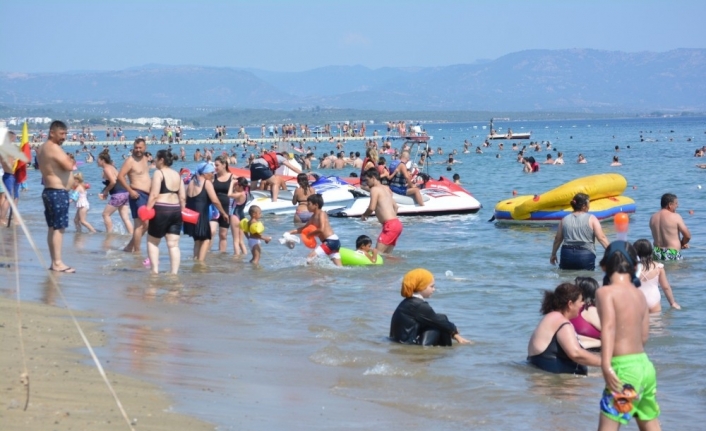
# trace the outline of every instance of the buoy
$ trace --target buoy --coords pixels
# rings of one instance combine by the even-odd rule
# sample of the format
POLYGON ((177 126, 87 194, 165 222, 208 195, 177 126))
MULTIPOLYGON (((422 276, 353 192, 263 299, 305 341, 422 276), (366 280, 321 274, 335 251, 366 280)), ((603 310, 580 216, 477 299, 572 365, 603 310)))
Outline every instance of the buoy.
POLYGON ((199 213, 193 210, 188 208, 184 208, 181 212, 182 216, 182 220, 187 223, 193 224, 197 223, 200 215, 199 213))
POLYGON ((317 227, 313 225, 310 225, 303 229, 300 236, 303 244, 307 247, 312 249, 316 247, 317 243, 316 241, 316 237, 312 236, 309 236, 311 232, 317 231, 317 227))
POLYGON ((617 233, 617 239, 620 240, 627 241, 627 235, 629 227, 629 217, 627 213, 620 212, 615 215, 614 220, 614 226, 617 233))
POLYGON ((143 205, 143 206, 139 207, 137 212, 138 214, 139 219, 143 221, 144 222, 150 220, 155 217, 156 212, 154 208, 147 208, 147 207, 143 205))

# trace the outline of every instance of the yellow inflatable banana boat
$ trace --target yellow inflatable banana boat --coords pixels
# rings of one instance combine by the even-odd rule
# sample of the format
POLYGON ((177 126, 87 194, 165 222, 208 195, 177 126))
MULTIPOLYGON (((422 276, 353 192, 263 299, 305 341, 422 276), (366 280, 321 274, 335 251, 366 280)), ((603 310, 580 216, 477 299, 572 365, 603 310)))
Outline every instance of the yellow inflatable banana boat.
POLYGON ((633 199, 621 195, 627 187, 627 181, 622 175, 611 173, 578 178, 541 195, 531 195, 519 196, 499 202, 495 207, 494 215, 495 221, 507 223, 557 223, 564 217, 574 211, 569 203, 577 193, 586 193, 590 198, 589 212, 601 220, 611 219, 618 212, 633 213, 637 210, 633 199))

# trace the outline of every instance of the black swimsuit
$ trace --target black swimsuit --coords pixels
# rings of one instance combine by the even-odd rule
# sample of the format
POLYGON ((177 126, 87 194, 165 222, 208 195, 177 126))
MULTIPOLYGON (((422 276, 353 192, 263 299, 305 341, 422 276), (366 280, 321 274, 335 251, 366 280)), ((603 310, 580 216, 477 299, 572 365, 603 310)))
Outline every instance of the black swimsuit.
MULTIPOLYGON (((232 179, 232 175, 225 181, 220 181, 216 178, 214 178, 213 183, 214 190, 221 205, 224 209, 229 208, 229 199, 228 195, 232 179)), ((218 221, 219 227, 226 228, 230 227, 230 217, 224 217, 223 215, 219 215, 218 221)))
POLYGON ((528 356, 527 360, 532 364, 545 371, 556 373, 562 373, 583 375, 587 375, 587 367, 577 363, 570 359, 558 342, 557 337, 559 330, 571 322, 564 322, 556 331, 544 352, 532 356, 528 356))

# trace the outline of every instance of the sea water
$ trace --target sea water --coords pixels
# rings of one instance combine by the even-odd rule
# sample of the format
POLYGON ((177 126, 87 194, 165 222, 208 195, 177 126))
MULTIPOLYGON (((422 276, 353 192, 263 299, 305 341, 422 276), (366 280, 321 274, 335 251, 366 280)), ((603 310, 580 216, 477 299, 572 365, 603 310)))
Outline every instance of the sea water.
MULTIPOLYGON (((433 149, 441 148, 444 154, 432 156, 431 177, 456 174, 484 207, 475 215, 403 218, 404 230, 395 252, 382 267, 337 268, 327 261, 306 265, 307 249, 282 247, 276 239, 293 226, 291 216, 266 217, 263 224, 275 240, 264 248, 259 269, 233 255, 229 236, 229 254, 211 253, 204 264, 192 262, 192 238, 181 237, 182 262, 179 276, 150 275, 141 257, 120 251, 130 238, 119 233, 77 234, 72 224, 64 238, 64 261, 78 270, 77 274, 57 276, 70 308, 91 311, 111 335, 109 344, 98 351, 107 369, 144 378, 162 386, 174 399, 174 409, 214 422, 221 430, 342 429, 544 429, 579 430, 595 428, 603 382, 599 369, 591 368, 588 377, 547 374, 526 364, 527 342, 538 321, 542 291, 579 276, 603 277, 600 272, 560 271, 548 263, 556 227, 501 226, 489 221, 496 203, 517 194, 540 194, 577 177, 609 172, 624 174, 629 185, 624 194, 636 200, 637 212, 631 217, 629 239, 650 238, 649 216, 659 209, 660 196, 668 191, 679 196, 679 211, 694 236, 683 262, 666 264, 667 274, 682 311, 671 310, 663 297, 663 312, 651 318, 651 335, 646 351, 657 367, 662 426, 666 429, 699 429, 706 418, 706 385, 702 374, 706 351, 701 307, 706 298, 703 288, 706 255, 705 198, 706 170, 698 169, 694 150, 706 144, 706 118, 663 118, 651 119, 541 121, 495 124, 519 132, 532 131, 532 141, 550 141, 553 148, 564 153, 565 165, 542 165, 538 174, 524 174, 508 140, 501 152, 496 141, 476 155, 486 133, 481 124, 425 124, 433 149), (435 274, 437 290, 429 302, 436 311, 446 313, 473 345, 448 348, 424 348, 393 344, 387 339, 390 318, 400 300, 400 281, 405 272, 416 267, 425 267, 435 274), (457 162, 448 172, 444 163, 455 148, 457 162), (618 155, 624 166, 610 167, 613 155, 618 155), (462 154, 464 139, 472 143, 470 154, 462 154), (580 152, 589 163, 576 164, 580 152)), ((64 306, 22 234, 19 247, 21 292, 23 299, 64 306)), ((30 170, 29 189, 21 194, 20 207, 34 238, 47 260, 39 178, 30 170)), ((353 248, 356 236, 364 233, 375 239, 381 228, 377 220, 330 219, 344 246, 353 248)), ((100 231, 104 201, 99 201, 100 169, 93 164, 79 166, 90 184, 88 220, 100 231)), ((0 286, 5 297, 13 294, 15 265, 0 267, 0 286)), ((11 230, 0 229, 3 262, 13 262, 14 254, 11 230)), ((364 151, 363 142, 346 142, 344 152, 364 151)), ((316 143, 316 155, 336 149, 331 143, 316 143)), ((186 138, 207 137, 211 130, 186 131, 186 138)), ((541 163, 548 153, 543 143, 541 152, 527 152, 541 163)), ((161 269, 169 268, 165 244, 161 244, 161 269)), ((609 239, 617 238, 611 222, 602 224, 609 239)), ((120 147, 111 154, 119 166, 125 150, 120 147)), ((355 168, 325 172, 347 177, 355 168)), ((194 162, 176 162, 174 168, 194 167, 194 162)), ((233 147, 214 144, 218 154, 233 147)), ((368 127, 384 133, 384 124, 368 127)), ((196 146, 186 146, 189 160, 196 146)), ((148 145, 152 153, 165 146, 148 145)), ((127 131, 130 140, 139 132, 127 131)), ((116 213, 113 224, 121 225, 116 213)))

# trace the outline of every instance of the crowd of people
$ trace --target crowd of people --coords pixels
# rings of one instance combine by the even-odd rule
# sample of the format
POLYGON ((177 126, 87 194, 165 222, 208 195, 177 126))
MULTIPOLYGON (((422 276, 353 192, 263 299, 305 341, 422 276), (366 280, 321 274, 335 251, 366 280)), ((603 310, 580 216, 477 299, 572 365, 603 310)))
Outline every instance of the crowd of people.
MULTIPOLYGON (((601 285, 591 277, 578 277, 544 293, 540 320, 528 343, 528 363, 551 373, 587 374, 588 367, 600 367, 607 386, 600 404, 600 429, 614 429, 636 415, 640 429, 658 429, 659 408, 655 398, 656 374, 643 349, 648 337, 648 314, 661 311, 660 287, 672 308, 680 309, 666 275, 665 261, 682 259, 682 250, 688 249, 691 235, 677 209, 678 197, 668 192, 661 197, 661 207, 649 221, 653 241, 641 239, 632 244, 622 241, 609 242, 597 218, 590 213, 590 197, 580 192, 570 201, 573 211, 559 222, 549 261, 564 270, 595 270, 597 255, 595 241, 606 249, 599 264, 605 275, 601 285)), ((340 241, 329 222, 322 196, 315 192, 301 166, 293 162, 288 152, 262 148, 248 157, 249 179, 231 173, 228 153, 215 157, 210 149, 193 157, 199 164, 193 173, 173 170, 173 161, 185 158, 172 153, 171 148, 159 150, 153 158, 147 151, 145 138, 137 138, 119 170, 106 147, 97 157, 103 180, 99 198, 107 201, 102 215, 107 232, 113 230, 111 215, 118 211, 130 240, 123 251, 139 253, 143 235, 147 235, 147 260, 151 273, 159 274, 159 248, 162 238, 166 238, 171 274, 178 274, 181 257, 179 242, 182 232, 194 240, 193 259, 204 261, 215 238, 220 252, 228 251, 227 233, 232 232, 234 254, 252 254, 251 263, 259 264, 262 242, 269 243, 259 206, 253 204, 245 214, 251 188, 268 189, 274 202, 284 181, 276 170, 282 165, 297 173, 298 187, 292 195, 295 228, 288 235, 302 234, 320 240, 307 259, 326 258, 341 266, 340 241)), ((371 239, 362 234, 356 242, 356 250, 374 262, 378 254, 392 253, 403 230, 394 194, 410 196, 420 205, 424 205, 410 160, 409 146, 405 144, 389 163, 379 154, 388 150, 371 139, 366 146, 365 158, 352 151, 344 165, 360 170, 361 187, 370 193, 369 207, 362 216, 363 221, 374 213, 383 228, 373 250, 371 239)), ((44 188, 42 193, 52 271, 71 273, 76 271, 62 260, 62 239, 68 224, 69 205, 73 200, 76 209, 75 228, 96 232, 85 216, 90 207, 82 174, 73 172, 77 161, 60 147, 67 138, 67 125, 57 120, 51 124, 47 140, 35 150, 44 188)), ((434 276, 427 270, 419 267, 405 274, 401 287, 402 300, 391 318, 390 338, 396 342, 429 346, 451 346, 454 340, 462 344, 471 343, 445 315, 436 313, 427 302, 435 290, 434 276)), ((6 211, 2 200, 17 198, 18 188, 6 175, 12 176, 12 159, 2 161, 5 192, 0 197, 0 210, 6 211)), ((519 157, 534 170, 538 162, 519 151, 519 157)), ((544 162, 555 164, 564 156, 559 152, 557 159, 544 162)), ((427 163, 434 150, 423 152, 427 163)), ((445 163, 454 164, 453 152, 445 163)), ((335 159, 346 156, 340 151, 335 159)))

